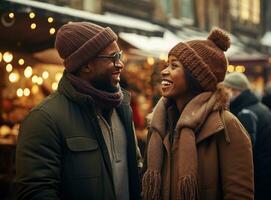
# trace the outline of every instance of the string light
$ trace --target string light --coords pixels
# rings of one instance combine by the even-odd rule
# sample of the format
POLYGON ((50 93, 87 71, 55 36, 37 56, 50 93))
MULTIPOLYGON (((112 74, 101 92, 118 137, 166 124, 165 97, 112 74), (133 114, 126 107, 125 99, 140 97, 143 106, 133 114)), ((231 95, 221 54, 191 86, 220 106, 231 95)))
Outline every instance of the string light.
POLYGON ((49 76, 49 75, 48 71, 44 71, 42 74, 43 79, 47 79, 49 76))
POLYGON ((58 84, 59 83, 56 82, 52 83, 52 88, 54 91, 57 90, 58 86, 58 84))
POLYGON ((227 70, 227 71, 231 73, 231 72, 235 72, 233 71, 235 70, 233 65, 228 65, 227 70))
POLYGON ((34 23, 31 24, 31 29, 35 29, 36 28, 36 24, 34 23))
POLYGON ((23 93, 25 96, 29 96, 30 94, 30 89, 29 88, 25 88, 23 91, 23 93))
POLYGON ((39 76, 35 75, 32 77, 32 82, 35 83, 37 83, 38 77, 39 76))
POLYGON ((19 74, 14 72, 10 74, 9 77, 9 81, 13 83, 17 82, 19 79, 19 74))
POLYGON ((52 23, 54 19, 51 17, 49 17, 48 20, 49 23, 52 23))
POLYGON ((22 88, 18 88, 16 93, 17 93, 18 98, 19 97, 22 97, 24 93, 24 92, 22 88))
POLYGON ((31 19, 35 18, 35 14, 36 13, 32 12, 30 13, 29 14, 29 18, 31 19))
POLYGON ((49 32, 52 36, 56 31, 55 28, 50 28, 49 32))
POLYGON ((13 70, 13 66, 11 64, 7 64, 6 66, 6 70, 7 72, 11 72, 13 70))
POLYGON ((9 18, 13 19, 15 15, 14 14, 13 12, 10 12, 8 16, 9 16, 9 18))
POLYGON ((42 77, 38 77, 37 82, 38 85, 42 85, 43 81, 42 77))
POLYGON ((3 60, 7 63, 11 62, 13 59, 13 55, 9 52, 5 52, 3 56, 3 60))
POLYGON ((32 66, 29 66, 25 68, 24 73, 24 74, 26 78, 30 78, 32 75, 33 71, 31 67, 32 66))
POLYGON ((25 63, 24 58, 23 60, 22 58, 18 60, 18 64, 21 65, 23 65, 25 63))
POLYGON ((243 66, 236 66, 235 70, 238 72, 242 73, 245 72, 245 67, 243 66))

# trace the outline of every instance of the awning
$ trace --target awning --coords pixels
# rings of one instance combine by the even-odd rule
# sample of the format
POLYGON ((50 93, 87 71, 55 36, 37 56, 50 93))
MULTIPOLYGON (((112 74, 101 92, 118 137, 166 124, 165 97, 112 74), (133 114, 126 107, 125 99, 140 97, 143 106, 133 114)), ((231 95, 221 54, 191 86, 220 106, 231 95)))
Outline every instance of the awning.
POLYGON ((267 31, 261 39, 260 42, 263 46, 271 47, 271 31, 267 31))
MULTIPOLYGON (((145 53, 145 55, 151 55, 157 58, 162 55, 167 55, 170 49, 175 45, 180 42, 184 42, 189 40, 198 39, 205 39, 209 36, 207 32, 201 32, 188 28, 182 28, 182 30, 175 33, 171 32, 167 30, 163 37, 151 37, 143 36, 133 33, 119 33, 120 38, 129 43, 136 48, 141 51, 145 53)), ((228 58, 230 63, 268 63, 268 56, 254 49, 248 47, 242 43, 233 35, 229 33, 232 43, 229 49, 225 53, 228 58)), ((134 49, 133 52, 137 52, 134 49)))
MULTIPOLYGON (((167 30, 165 32, 163 37, 149 37, 132 33, 127 33, 123 32, 119 33, 119 37, 130 44, 134 47, 144 52, 146 56, 150 55, 158 58, 162 55, 166 55, 173 46, 180 42, 180 38, 179 38, 173 33, 167 30)), ((135 50, 132 52, 136 52, 135 50)))
POLYGON ((0 7, 1 18, 0 25, 0 45, 4 47, 22 49, 33 52, 53 47, 54 45, 54 35, 50 35, 49 31, 52 26, 57 30, 62 25, 71 21, 89 21, 104 26, 110 26, 115 32, 124 32, 141 34, 149 36, 163 36, 164 30, 161 26, 153 24, 147 21, 141 20, 135 18, 118 15, 110 13, 106 13, 105 15, 90 13, 90 12, 64 7, 54 5, 46 3, 27 0, 1 0, 0 7), (6 17, 8 17, 9 12, 15 13, 14 24, 8 25, 4 22, 6 17), (32 10, 36 15, 34 19, 30 19, 28 15, 32 10), (46 21, 48 17, 54 17, 54 22, 51 24, 46 21), (35 30, 31 30, 30 27, 31 23, 36 23, 37 27, 35 30))

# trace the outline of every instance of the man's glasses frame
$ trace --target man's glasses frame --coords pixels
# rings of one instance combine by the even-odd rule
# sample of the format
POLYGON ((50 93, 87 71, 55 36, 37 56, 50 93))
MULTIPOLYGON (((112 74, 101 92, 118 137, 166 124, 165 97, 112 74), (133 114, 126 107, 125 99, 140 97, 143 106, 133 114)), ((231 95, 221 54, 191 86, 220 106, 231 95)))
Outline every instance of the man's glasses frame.
POLYGON ((115 67, 116 62, 118 62, 122 60, 123 53, 122 49, 121 51, 117 52, 112 55, 100 55, 96 56, 96 58, 107 59, 111 59, 113 62, 115 67))

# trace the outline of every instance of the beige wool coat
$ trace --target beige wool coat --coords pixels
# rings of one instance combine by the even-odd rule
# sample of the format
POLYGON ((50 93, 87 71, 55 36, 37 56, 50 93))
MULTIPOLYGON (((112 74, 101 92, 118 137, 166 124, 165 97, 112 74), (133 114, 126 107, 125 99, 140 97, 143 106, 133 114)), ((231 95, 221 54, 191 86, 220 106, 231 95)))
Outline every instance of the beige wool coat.
MULTIPOLYGON (((250 200, 254 199, 254 184, 253 167, 252 148, 250 140, 246 131, 235 116, 225 109, 224 111, 215 111, 210 114, 200 130, 196 137, 196 142, 198 161, 199 200, 250 200)), ((163 163, 161 175, 162 184, 161 185, 161 197, 163 200, 176 199, 177 171, 177 164, 173 164, 176 159, 178 146, 174 142, 171 146, 169 139, 169 134, 163 139, 164 153, 163 163)))

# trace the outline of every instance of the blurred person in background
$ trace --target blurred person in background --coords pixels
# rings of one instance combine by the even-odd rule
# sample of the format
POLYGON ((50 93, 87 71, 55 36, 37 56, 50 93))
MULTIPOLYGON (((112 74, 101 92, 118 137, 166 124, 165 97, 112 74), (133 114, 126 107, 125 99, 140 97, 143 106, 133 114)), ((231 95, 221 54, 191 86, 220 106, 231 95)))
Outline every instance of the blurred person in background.
POLYGON ((267 85, 264 91, 264 94, 262 98, 262 103, 265 104, 271 111, 271 83, 267 85))
POLYGON ((252 200, 254 196, 253 163, 251 142, 240 122, 226 109, 227 99, 226 91, 219 84, 224 80, 228 63, 224 53, 230 46, 230 39, 221 29, 214 29, 209 35, 207 40, 192 40, 185 43, 180 43, 171 49, 168 55, 168 62, 165 69, 161 73, 162 97, 155 107, 150 117, 149 131, 146 155, 143 169, 144 173, 142 183, 142 198, 148 200, 156 199, 171 200, 179 199, 186 200, 237 199, 252 200))
POLYGON ((248 132, 250 136, 253 143, 254 166, 255 186, 255 199, 258 200, 271 199, 271 195, 270 191, 271 185, 271 114, 269 109, 263 104, 260 101, 256 96, 250 89, 250 84, 246 76, 242 73, 234 72, 229 74, 225 77, 224 84, 230 97, 230 110, 240 121, 244 126, 248 132))
POLYGON ((59 54, 64 60, 65 71, 59 84, 57 92, 51 95, 33 109, 23 122, 20 129, 16 153, 16 167, 17 199, 37 199, 94 200, 122 199, 129 200, 138 200, 140 191, 139 171, 140 161, 140 155, 134 132, 130 102, 130 95, 119 86, 120 76, 124 66, 121 60, 121 51, 117 43, 117 36, 109 27, 105 28, 88 22, 76 22, 66 24, 60 28, 56 36, 55 46, 59 54))

